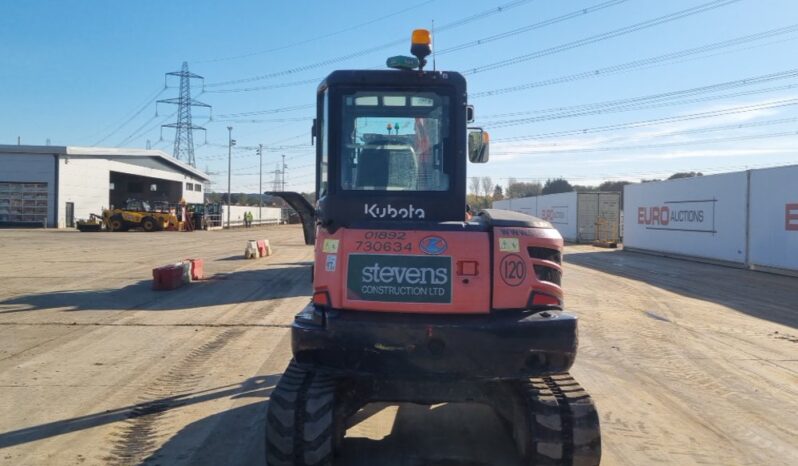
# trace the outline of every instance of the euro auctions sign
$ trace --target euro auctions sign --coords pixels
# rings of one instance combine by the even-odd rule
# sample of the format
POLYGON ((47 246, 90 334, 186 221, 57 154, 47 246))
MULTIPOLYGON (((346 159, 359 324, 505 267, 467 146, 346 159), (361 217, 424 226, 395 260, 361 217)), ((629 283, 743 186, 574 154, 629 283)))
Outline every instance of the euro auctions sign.
POLYGON ((637 223, 650 230, 665 230, 687 232, 710 233, 717 233, 715 222, 716 199, 705 199, 701 200, 680 200, 666 201, 658 205, 638 207, 637 216, 637 223))
POLYGON ((798 203, 788 203, 785 207, 785 229, 788 231, 798 231, 798 203))

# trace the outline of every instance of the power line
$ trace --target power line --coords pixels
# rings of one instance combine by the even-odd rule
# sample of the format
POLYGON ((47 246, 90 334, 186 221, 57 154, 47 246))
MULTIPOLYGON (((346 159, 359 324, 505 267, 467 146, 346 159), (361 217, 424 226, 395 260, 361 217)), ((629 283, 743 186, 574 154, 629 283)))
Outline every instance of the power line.
POLYGON ((266 144, 267 146, 274 145, 278 144, 279 143, 292 140, 301 138, 302 137, 306 137, 308 136, 307 132, 305 132, 299 134, 282 139, 274 141, 270 144, 266 144))
POLYGON ((278 108, 246 112, 226 114, 222 114, 217 116, 219 118, 234 118, 258 115, 268 114, 272 114, 288 112, 305 109, 314 108, 316 104, 307 104, 303 105, 298 105, 278 108))
MULTIPOLYGON (((509 31, 479 39, 435 52, 438 56, 458 51, 463 49, 481 45, 548 26, 572 19, 584 16, 591 13, 623 3, 630 0, 609 0, 591 7, 580 9, 573 12, 509 31)), ((256 91, 261 90, 274 89, 307 84, 315 84, 321 81, 325 77, 319 77, 310 79, 285 83, 246 88, 211 90, 206 92, 223 93, 232 93, 256 91)), ((403 41, 398 39, 389 45, 399 44, 403 41)))
POLYGON ((296 122, 303 121, 309 121, 313 119, 313 116, 308 115, 301 117, 284 118, 270 119, 214 119, 212 123, 224 123, 228 122, 246 124, 274 123, 296 122))
MULTIPOLYGON (((703 118, 733 114, 794 105, 798 102, 798 99, 787 99, 771 103, 743 106, 720 110, 704 112, 688 115, 661 118, 652 120, 646 120, 642 126, 655 122, 659 123, 663 122, 684 121, 692 119, 703 118)), ((487 127, 505 127, 534 122, 547 121, 578 116, 583 116, 596 114, 607 113, 603 110, 592 110, 592 111, 568 113, 564 114, 549 115, 513 120, 487 127)))
POLYGON ((121 146, 133 138, 133 136, 138 134, 141 130, 151 122, 157 118, 156 114, 143 123, 124 139, 117 144, 117 148, 121 146))
POLYGON ((129 142, 137 139, 143 135, 148 133, 158 127, 163 123, 169 119, 177 114, 177 110, 168 115, 164 118, 158 122, 146 129, 142 130, 147 124, 158 118, 158 114, 154 116, 148 120, 127 137, 118 143, 115 147, 119 147, 129 142))
POLYGON ((588 79, 666 62, 693 55, 721 49, 776 36, 791 33, 798 31, 798 23, 788 26, 769 30, 754 34, 708 44, 698 47, 686 49, 670 53, 587 71, 514 86, 483 91, 469 94, 469 98, 477 98, 497 95, 525 90, 584 79, 588 79))
POLYGON ((436 51, 436 55, 444 55, 465 49, 483 45, 498 40, 503 39, 534 30, 539 29, 572 19, 579 18, 604 9, 624 3, 630 0, 611 0, 589 7, 581 9, 556 17, 548 19, 519 28, 493 35, 467 42, 448 48, 436 51))
MULTIPOLYGON (((584 79, 593 78, 654 66, 694 55, 736 46, 779 35, 795 32, 798 26, 793 26, 778 28, 760 33, 709 44, 699 47, 681 50, 676 52, 583 72, 509 87, 469 93, 469 98, 471 99, 519 91, 584 79)), ((276 89, 311 84, 317 84, 323 80, 324 76, 314 78, 245 88, 206 90, 207 93, 237 93, 276 89)), ((779 41, 758 45, 763 46, 784 41, 779 41)), ((707 58, 715 55, 708 55, 700 58, 707 58)), ((381 66, 372 69, 382 68, 381 66)))
POLYGON ((503 60, 471 69, 462 74, 468 75, 493 70, 554 54, 628 34, 653 27, 723 7, 742 0, 715 0, 710 2, 638 23, 611 31, 595 35, 582 39, 503 60))
MULTIPOLYGON (((772 126, 787 124, 798 122, 798 117, 792 117, 741 123, 727 124, 703 128, 675 131, 659 134, 655 138, 662 139, 677 136, 700 134, 739 129, 772 126)), ((529 139, 542 139, 572 135, 578 135, 591 134, 607 130, 624 129, 628 127, 633 127, 639 122, 626 123, 628 124, 611 125, 607 127, 601 127, 593 129, 583 130, 565 131, 553 133, 545 133, 529 139)), ((550 147, 559 147, 563 144, 555 143, 546 144, 526 145, 523 148, 550 147)), ((506 142, 505 140, 498 140, 506 142)))
MULTIPOLYGON (((695 98, 683 100, 677 100, 658 102, 646 105, 627 105, 607 108, 593 113, 577 113, 570 115, 557 116, 557 118, 562 117, 575 117, 593 114, 604 114, 620 112, 654 109, 672 106, 696 103, 726 99, 734 97, 741 97, 794 89, 798 88, 798 84, 787 84, 789 85, 775 86, 758 89, 695 98)), ((483 126, 490 127, 490 123, 484 123, 483 126)), ((587 130, 575 130, 575 131, 582 132, 587 130)), ((524 114, 528 112, 518 112, 524 114)), ((508 122, 514 120, 504 120, 508 122)), ((557 119, 553 117, 550 119, 557 119)))
POLYGON ((311 43, 338 35, 358 29, 421 7, 436 1, 434 0, 427 0, 422 2, 402 9, 389 14, 372 19, 343 29, 306 39, 286 44, 268 49, 224 57, 195 61, 195 64, 220 62, 252 57, 255 56, 279 51, 311 43))
MULTIPOLYGON (((669 54, 658 56, 592 71, 534 83, 472 94, 472 97, 479 97, 517 91, 525 89, 583 78, 594 77, 632 68, 645 66, 657 62, 679 58, 689 55, 741 44, 743 43, 783 34, 794 32, 798 29, 798 24, 786 27, 774 29, 760 33, 711 44, 696 48, 683 50, 669 54)), ((269 113, 289 110, 291 109, 274 109, 257 112, 247 112, 252 114, 269 113)), ((311 104, 304 107, 309 108, 314 106, 311 104)))
POLYGON ((798 136, 798 130, 790 131, 731 137, 667 143, 637 145, 621 146, 599 147, 552 150, 534 151, 534 154, 521 154, 517 152, 501 153, 500 152, 493 155, 521 155, 525 156, 536 155, 547 155, 573 153, 580 153, 603 152, 630 150, 655 149, 666 148, 690 145, 698 145, 766 139, 775 138, 781 138, 791 136, 798 136))
MULTIPOLYGON (((785 85, 747 91, 684 100, 655 103, 648 105, 637 105, 613 107, 611 108, 579 113, 552 115, 544 117, 536 121, 542 121, 591 115, 643 110, 651 109, 702 102, 725 99, 733 97, 749 96, 759 94, 794 89, 798 88, 798 84, 785 85)), ((629 128, 631 124, 629 123, 618 124, 591 128, 584 128, 548 133, 544 133, 546 137, 583 134, 629 128)), ((495 139, 493 141, 500 141, 534 139, 541 137, 539 134, 534 136, 517 136, 495 139)), ((484 127, 491 128, 491 124, 483 124, 484 127)))
POLYGON ((660 101, 697 95, 759 84, 777 80, 798 78, 798 68, 778 72, 760 75, 698 87, 629 98, 621 99, 571 106, 557 107, 528 111, 489 115, 483 117, 489 120, 493 118, 534 114, 545 114, 587 110, 602 108, 622 106, 660 101))
POLYGON ((146 102, 139 107, 137 107, 138 109, 121 123, 117 127, 100 139, 91 146, 96 146, 100 144, 115 134, 128 124, 139 115, 152 103, 166 90, 166 86, 158 90, 152 97, 148 98, 146 102))
MULTIPOLYGON (((282 76, 293 74, 312 69, 326 66, 358 57, 370 54, 397 45, 406 43, 407 39, 403 38, 380 45, 357 51, 344 55, 314 63, 299 66, 292 68, 251 77, 206 84, 206 87, 217 87, 226 85, 257 81, 282 76)), ((436 31, 439 32, 459 27, 472 22, 484 19, 493 15, 503 13, 529 2, 533 0, 515 0, 510 2, 452 22, 440 27, 436 27, 436 31)), ((726 1, 740 1, 738 0, 723 0, 726 1)))
POLYGON ((310 84, 318 84, 324 79, 323 75, 322 77, 313 78, 304 80, 273 84, 269 85, 265 85, 247 88, 217 89, 205 90, 206 93, 232 93, 247 92, 282 88, 310 84))

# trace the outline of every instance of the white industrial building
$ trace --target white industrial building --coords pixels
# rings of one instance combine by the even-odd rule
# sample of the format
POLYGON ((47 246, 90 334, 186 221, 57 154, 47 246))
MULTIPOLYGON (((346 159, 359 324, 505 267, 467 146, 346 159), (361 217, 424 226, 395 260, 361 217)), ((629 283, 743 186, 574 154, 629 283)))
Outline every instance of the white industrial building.
POLYGON ((123 207, 129 197, 150 202, 161 201, 176 204, 183 200, 188 203, 203 203, 205 186, 210 180, 206 174, 158 150, 52 146, 0 145, 0 226, 19 226, 72 227, 77 219, 86 219, 91 213, 102 214, 102 209, 114 206, 123 207))

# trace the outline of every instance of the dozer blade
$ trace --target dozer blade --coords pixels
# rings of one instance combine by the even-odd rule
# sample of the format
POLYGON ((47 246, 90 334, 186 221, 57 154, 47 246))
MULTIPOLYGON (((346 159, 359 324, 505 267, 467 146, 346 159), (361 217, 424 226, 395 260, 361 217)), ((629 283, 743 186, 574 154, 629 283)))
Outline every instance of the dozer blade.
POLYGON ((267 195, 279 197, 292 207, 298 214, 302 223, 305 242, 308 245, 313 245, 315 242, 316 231, 315 233, 316 221, 315 210, 312 205, 308 202, 306 198, 299 193, 295 192, 274 191, 272 192, 263 192, 267 195))

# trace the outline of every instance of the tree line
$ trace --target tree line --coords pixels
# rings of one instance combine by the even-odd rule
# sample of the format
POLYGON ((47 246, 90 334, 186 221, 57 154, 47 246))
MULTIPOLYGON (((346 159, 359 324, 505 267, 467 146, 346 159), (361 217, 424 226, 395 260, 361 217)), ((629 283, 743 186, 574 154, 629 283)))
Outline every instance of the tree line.
MULTIPOLYGON (((563 178, 547 179, 544 183, 519 181, 515 178, 508 178, 506 188, 499 184, 494 184, 491 177, 470 177, 469 182, 469 192, 467 196, 467 202, 473 209, 489 208, 494 201, 569 192, 620 192, 623 197, 623 187, 634 182, 628 181, 606 181, 598 185, 592 186, 572 184, 563 178)), ((667 178, 668 180, 700 176, 704 173, 692 171, 688 172, 677 172, 667 178)), ((663 179, 641 179, 641 183, 661 181, 663 179)))

